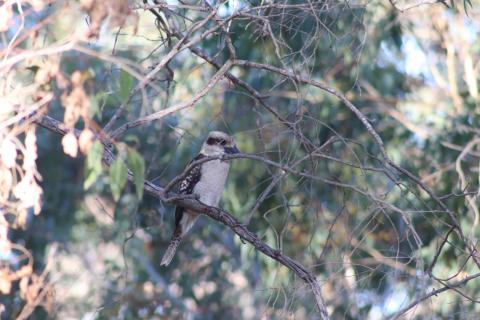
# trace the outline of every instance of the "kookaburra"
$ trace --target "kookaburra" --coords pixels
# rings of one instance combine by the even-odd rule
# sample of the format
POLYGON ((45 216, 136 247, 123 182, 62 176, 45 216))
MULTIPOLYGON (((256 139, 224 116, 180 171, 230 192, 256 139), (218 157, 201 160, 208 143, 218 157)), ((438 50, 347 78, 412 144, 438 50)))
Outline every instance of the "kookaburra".
MULTIPOLYGON (((204 162, 194 167, 180 183, 179 194, 193 194, 197 196, 199 201, 209 206, 217 206, 222 195, 229 170, 229 165, 228 161, 218 159, 204 162)), ((200 214, 177 205, 175 213, 175 221, 174 232, 169 245, 161 261, 161 265, 168 266, 170 263, 182 238, 193 225, 200 214)), ((218 131, 211 131, 203 144, 199 154, 189 162, 189 164, 205 157, 239 153, 233 138, 225 133, 218 131)))

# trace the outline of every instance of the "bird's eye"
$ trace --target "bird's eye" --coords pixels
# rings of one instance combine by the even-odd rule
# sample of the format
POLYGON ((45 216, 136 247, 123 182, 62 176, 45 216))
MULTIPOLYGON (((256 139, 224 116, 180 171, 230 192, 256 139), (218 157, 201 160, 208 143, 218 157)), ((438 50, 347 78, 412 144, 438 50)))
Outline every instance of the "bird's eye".
POLYGON ((226 141, 225 140, 221 140, 220 143, 223 147, 226 143, 226 141))

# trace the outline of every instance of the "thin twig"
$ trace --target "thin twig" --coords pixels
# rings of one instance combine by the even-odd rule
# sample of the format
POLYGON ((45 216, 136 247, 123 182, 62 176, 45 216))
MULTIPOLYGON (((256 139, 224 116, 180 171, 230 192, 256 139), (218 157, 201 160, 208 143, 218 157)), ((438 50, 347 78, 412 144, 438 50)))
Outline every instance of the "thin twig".
POLYGON ((112 139, 115 139, 124 134, 127 130, 143 125, 147 124, 155 120, 158 120, 168 115, 181 110, 192 107, 212 89, 218 81, 222 79, 225 74, 232 65, 234 63, 231 61, 227 61, 217 72, 209 81, 205 87, 201 90, 189 101, 171 106, 154 113, 127 123, 121 126, 114 131, 113 131, 111 135, 112 139))
MULTIPOLYGON (((328 313, 326 307, 319 284, 314 274, 298 262, 267 245, 254 233, 249 230, 237 220, 229 213, 219 208, 208 206, 194 199, 176 198, 167 199, 164 188, 163 188, 147 180, 144 185, 145 191, 151 195, 158 198, 163 201, 171 201, 175 204, 197 212, 203 213, 213 219, 222 223, 227 226, 244 241, 248 242, 261 252, 288 268, 309 285, 314 295, 317 307, 320 313, 321 319, 329 319, 328 313)), ((41 126, 51 131, 63 135, 67 134, 67 130, 63 123, 48 116, 44 116, 36 122, 41 126)), ((107 166, 114 162, 115 156, 108 147, 104 147, 103 161, 107 166)), ((133 175, 129 172, 129 180, 133 182, 133 175)), ((108 146, 109 142, 100 141, 106 146, 108 146)), ((170 196, 179 196, 172 193, 170 196)))
POLYGON ((426 300, 433 296, 437 296, 438 294, 448 290, 460 287, 466 284, 470 281, 476 278, 480 277, 480 273, 476 273, 476 274, 469 276, 462 280, 454 283, 447 284, 443 287, 439 289, 433 289, 427 294, 417 299, 404 308, 397 312, 393 315, 387 319, 394 320, 399 319, 402 315, 418 305, 425 300, 426 300))

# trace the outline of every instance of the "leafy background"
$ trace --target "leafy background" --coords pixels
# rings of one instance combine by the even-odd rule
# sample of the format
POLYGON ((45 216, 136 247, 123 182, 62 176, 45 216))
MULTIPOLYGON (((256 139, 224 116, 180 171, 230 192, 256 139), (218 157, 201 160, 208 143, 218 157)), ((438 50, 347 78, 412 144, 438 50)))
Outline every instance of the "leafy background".
MULTIPOLYGON (((142 193, 142 177, 163 186, 181 172, 211 130, 223 130, 234 135, 241 152, 257 154, 317 177, 309 179, 288 174, 248 159, 234 160, 220 206, 242 221, 265 242, 309 267, 318 276, 330 315, 335 319, 384 319, 441 284, 427 273, 452 222, 431 198, 415 184, 386 164, 371 137, 357 117, 337 98, 310 85, 263 70, 234 65, 230 72, 264 95, 266 103, 317 146, 336 136, 337 140, 324 154, 296 164, 309 153, 293 132, 241 88, 224 79, 193 107, 127 131, 114 141, 119 160, 108 169, 101 165, 101 146, 97 141, 84 156, 68 157, 61 137, 38 127, 36 131, 38 152, 37 164, 43 196, 40 215, 29 211, 25 224, 9 230, 9 240, 26 248, 33 256, 33 270, 40 272, 48 267, 48 283, 55 289, 49 304, 35 309, 31 319, 317 319, 318 315, 309 288, 284 267, 245 244, 227 228, 203 216, 184 241, 169 268, 158 267, 172 231, 174 207, 142 193), (279 179, 261 203, 252 211, 258 198, 275 179, 279 179), (135 172, 136 184, 126 183, 126 164, 135 172)), ((373 1, 368 4, 324 1, 317 2, 281 1, 282 8, 264 1, 210 1, 224 20, 247 8, 262 7, 249 13, 264 19, 241 16, 228 23, 228 32, 238 59, 274 65, 319 81, 339 90, 366 115, 384 141, 389 157, 416 175, 438 195, 459 220, 464 233, 476 243, 478 229, 474 215, 478 185, 479 52, 479 2, 421 3, 373 1), (463 154, 470 141, 474 146, 463 154)), ((47 18, 48 23, 18 45, 16 54, 56 46, 75 36, 93 33, 77 43, 79 47, 56 54, 36 56, 15 65, 13 78, 23 89, 34 83, 36 92, 52 92, 55 97, 48 105, 48 115, 63 120, 66 112, 65 88, 58 77, 40 82, 41 71, 58 64, 58 73, 73 83, 75 72, 79 76, 89 114, 74 124, 79 130, 89 127, 88 118, 99 128, 105 126, 121 104, 126 108, 114 127, 192 98, 209 80, 217 70, 187 50, 181 52, 150 81, 161 90, 135 91, 138 80, 125 66, 151 71, 178 40, 159 29, 154 16, 137 1, 119 3, 94 1, 47 1, 38 9, 32 1, 20 3, 26 15, 25 26, 20 28, 22 13, 17 4, 3 3, 2 10, 10 6, 12 24, 2 34, 4 51, 17 30, 25 34, 47 18), (103 6, 111 10, 108 22, 95 17, 103 6)), ((474 298, 480 293, 475 278, 457 290, 448 290, 416 306, 409 319, 474 319, 480 310, 474 298)), ((433 273, 437 278, 458 281, 478 271, 461 239, 453 232, 438 258, 433 273)), ((216 31, 194 46, 223 63, 229 56, 225 33, 216 31)), ((173 17, 167 15, 168 23, 184 30, 207 14, 170 1, 173 17)), ((4 319, 15 318, 26 303, 15 283, 12 291, 0 297, 4 319)), ((22 267, 2 252, 2 264, 14 270, 22 267)), ((198 34, 215 25, 215 21, 208 21, 198 34)), ((204 3, 191 1, 191 7, 207 8, 204 3)))

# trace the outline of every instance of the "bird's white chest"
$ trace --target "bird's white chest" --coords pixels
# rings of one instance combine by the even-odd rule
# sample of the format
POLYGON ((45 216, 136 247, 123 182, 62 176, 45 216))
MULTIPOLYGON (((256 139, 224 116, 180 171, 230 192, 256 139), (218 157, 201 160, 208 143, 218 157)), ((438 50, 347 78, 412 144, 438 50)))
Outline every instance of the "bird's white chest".
POLYGON ((205 204, 211 206, 217 206, 223 192, 225 183, 227 178, 229 169, 229 165, 227 162, 219 160, 214 160, 206 162, 202 165, 201 172, 201 177, 199 181, 195 186, 193 190, 194 194, 198 195, 200 199, 199 200, 205 204))

